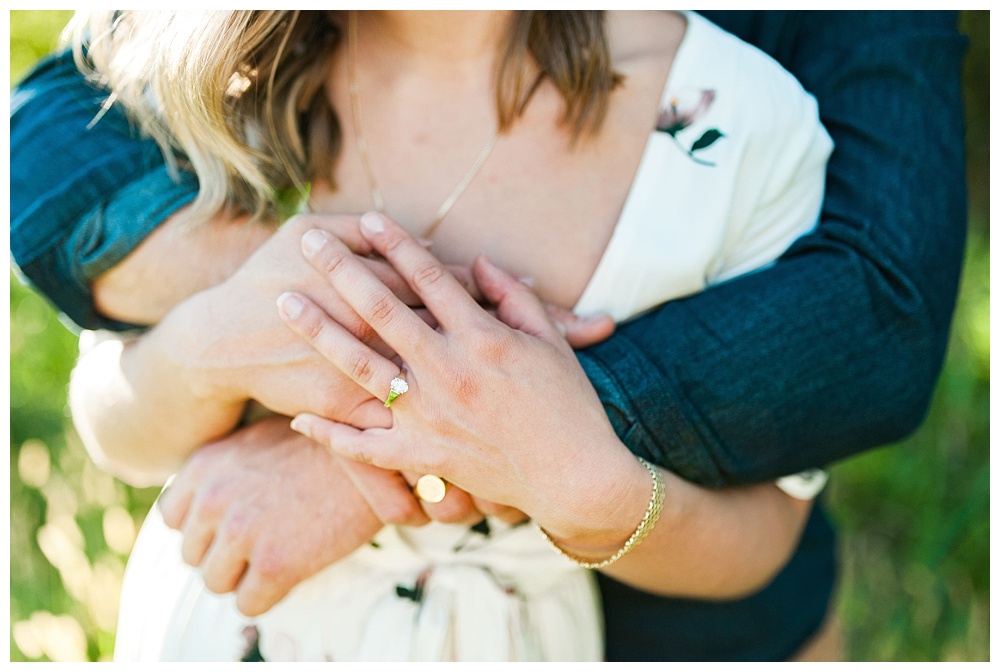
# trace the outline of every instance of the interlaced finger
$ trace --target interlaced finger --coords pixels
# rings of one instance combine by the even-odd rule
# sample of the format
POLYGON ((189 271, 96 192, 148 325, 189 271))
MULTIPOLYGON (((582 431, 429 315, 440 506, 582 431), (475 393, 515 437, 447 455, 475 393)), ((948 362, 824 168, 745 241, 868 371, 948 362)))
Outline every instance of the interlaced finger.
POLYGON ((320 230, 306 232, 302 240, 303 253, 313 266, 327 277, 332 286, 346 303, 398 354, 408 361, 429 349, 433 343, 440 343, 443 338, 432 329, 367 268, 365 264, 337 239, 320 230))
POLYGON ((470 320, 483 316, 484 312, 461 282, 457 280, 437 258, 400 226, 378 213, 370 212, 362 216, 360 228, 362 233, 377 252, 386 258, 416 293, 446 331, 459 329, 470 320))
MULTIPOLYGON (((290 327, 347 376, 376 398, 385 399, 389 392, 391 381, 399 375, 400 367, 356 338, 306 297, 297 293, 287 292, 278 297, 279 314, 290 327)), ((413 316, 425 329, 429 329, 418 317, 413 316)))

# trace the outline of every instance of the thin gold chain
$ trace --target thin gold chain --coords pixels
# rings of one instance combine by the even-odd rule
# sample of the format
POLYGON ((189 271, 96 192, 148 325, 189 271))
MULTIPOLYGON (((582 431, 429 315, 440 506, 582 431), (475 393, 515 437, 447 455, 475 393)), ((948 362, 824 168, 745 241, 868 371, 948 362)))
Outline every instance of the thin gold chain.
MULTIPOLYGON (((363 131, 361 96, 357 75, 357 11, 350 11, 348 22, 348 51, 349 89, 352 105, 353 123, 357 147, 368 182, 372 201, 377 211, 381 213, 385 213, 385 203, 373 170, 366 140, 363 131)), ((430 237, 476 176, 491 153, 500 134, 497 128, 482 149, 471 167, 464 177, 440 206, 430 224, 422 234, 424 238, 430 237)))

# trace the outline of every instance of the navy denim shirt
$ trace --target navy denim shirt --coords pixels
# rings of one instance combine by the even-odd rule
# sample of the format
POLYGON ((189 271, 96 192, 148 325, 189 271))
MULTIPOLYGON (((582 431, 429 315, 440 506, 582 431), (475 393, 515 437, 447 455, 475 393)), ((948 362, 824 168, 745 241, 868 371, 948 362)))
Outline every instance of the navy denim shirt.
MULTIPOLYGON (((578 354, 603 402, 616 430, 632 451, 691 480, 713 486, 766 480, 827 463, 907 435, 922 421, 943 359, 964 249, 965 227, 964 136, 960 76, 966 41, 957 31, 955 12, 722 12, 704 12, 709 19, 774 56, 818 98, 821 118, 837 145, 829 166, 825 204, 818 229, 796 242, 775 266, 672 303, 620 327, 612 338, 578 354)), ((90 128, 105 95, 86 86, 65 54, 42 64, 13 94, 11 114, 11 251, 23 274, 76 323, 84 327, 124 328, 94 312, 88 285, 96 277, 116 264, 168 215, 194 198, 198 183, 188 174, 172 181, 154 143, 139 139, 115 107, 90 128)), ((669 599, 638 592, 600 574, 610 660, 782 660, 793 654, 819 626, 827 611, 835 577, 834 534, 817 506, 792 561, 766 589, 746 599, 726 602, 669 599)))

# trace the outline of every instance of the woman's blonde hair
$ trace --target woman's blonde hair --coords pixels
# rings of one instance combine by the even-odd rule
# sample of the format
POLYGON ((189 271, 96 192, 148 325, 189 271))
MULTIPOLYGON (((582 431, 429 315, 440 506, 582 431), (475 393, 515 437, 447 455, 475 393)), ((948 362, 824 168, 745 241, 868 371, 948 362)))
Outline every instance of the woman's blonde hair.
MULTIPOLYGON (((172 170, 180 163, 197 174, 201 189, 189 213, 194 220, 214 214, 226 205, 257 215, 274 216, 282 194, 305 194, 305 184, 315 177, 333 183, 332 168, 342 140, 338 117, 323 94, 334 49, 345 32, 342 13, 314 11, 127 11, 78 12, 67 29, 66 40, 72 44, 79 67, 98 85, 110 91, 107 104, 121 103, 141 131, 159 142, 172 170)), ((565 100, 564 121, 575 138, 599 128, 608 107, 610 93, 621 79, 612 69, 601 11, 523 11, 514 13, 496 75, 496 103, 501 132, 510 127, 542 76, 550 80, 565 100)))

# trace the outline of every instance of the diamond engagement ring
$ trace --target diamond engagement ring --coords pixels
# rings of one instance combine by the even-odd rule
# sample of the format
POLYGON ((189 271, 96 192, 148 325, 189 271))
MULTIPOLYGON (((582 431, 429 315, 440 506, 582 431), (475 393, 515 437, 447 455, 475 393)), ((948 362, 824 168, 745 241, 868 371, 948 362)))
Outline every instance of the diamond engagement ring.
POLYGON ((397 397, 408 391, 408 385, 406 381, 399 377, 395 377, 390 384, 390 391, 384 405, 384 406, 388 408, 397 397))
POLYGON ((414 491, 418 498, 430 503, 436 503, 440 502, 444 499, 447 488, 447 482, 438 476, 433 474, 425 474, 418 479, 414 487, 414 491))

